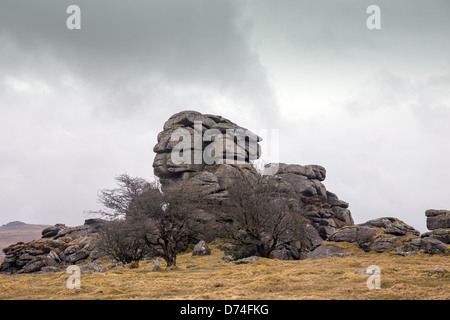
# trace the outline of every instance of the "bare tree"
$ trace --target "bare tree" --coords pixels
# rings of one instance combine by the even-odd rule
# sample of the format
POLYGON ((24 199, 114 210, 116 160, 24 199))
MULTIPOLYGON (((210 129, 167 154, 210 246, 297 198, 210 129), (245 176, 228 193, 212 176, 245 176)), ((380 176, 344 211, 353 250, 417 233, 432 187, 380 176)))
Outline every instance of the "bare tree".
POLYGON ((140 178, 134 178, 125 174, 117 177, 118 188, 101 190, 99 194, 99 200, 105 208, 95 213, 99 213, 104 217, 112 221, 109 227, 104 228, 102 237, 104 246, 108 247, 107 251, 113 252, 113 256, 120 257, 124 256, 128 259, 141 259, 143 254, 148 254, 162 257, 166 262, 168 267, 175 266, 177 254, 187 249, 189 244, 198 240, 199 231, 196 214, 201 206, 200 198, 191 188, 181 183, 165 189, 163 194, 157 183, 152 183, 140 178))
POLYGON ((162 210, 155 211, 147 215, 144 237, 146 243, 153 253, 162 257, 166 262, 168 267, 176 265, 176 258, 177 254, 186 250, 189 244, 199 241, 200 226, 196 218, 196 214, 200 208, 201 202, 198 196, 190 187, 180 183, 180 184, 164 190, 163 200, 164 199, 162 210))
POLYGON ((283 244, 288 244, 295 240, 299 240, 300 220, 294 213, 290 212, 288 198, 286 195, 276 191, 265 181, 263 177, 259 177, 254 181, 235 181, 228 190, 230 207, 222 212, 222 217, 229 221, 227 229, 227 236, 232 246, 228 248, 228 252, 238 258, 253 255, 257 255, 263 257, 269 257, 273 250, 283 244))
POLYGON ((125 263, 125 264, 138 261, 144 258, 149 251, 143 238, 136 235, 135 230, 135 224, 129 220, 122 219, 110 221, 102 225, 102 230, 97 241, 97 245, 101 248, 101 250, 109 255, 118 261, 125 263))
POLYGON ((128 217, 141 215, 150 212, 160 210, 163 202, 163 196, 160 190, 159 184, 156 182, 150 182, 142 178, 135 177, 131 177, 127 174, 123 174, 115 177, 118 187, 113 189, 107 189, 101 190, 98 194, 99 202, 103 205, 103 209, 94 212, 100 214, 105 218, 109 220, 114 220, 128 218, 128 217))

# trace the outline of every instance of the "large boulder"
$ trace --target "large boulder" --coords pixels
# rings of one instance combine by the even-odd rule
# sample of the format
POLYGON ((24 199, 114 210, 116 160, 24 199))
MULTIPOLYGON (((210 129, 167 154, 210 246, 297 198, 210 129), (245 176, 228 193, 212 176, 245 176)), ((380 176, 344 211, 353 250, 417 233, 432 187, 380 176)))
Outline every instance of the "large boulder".
MULTIPOLYGON (((410 235, 419 236, 420 232, 397 218, 389 217, 384 217, 371 220, 361 224, 342 228, 333 233, 328 239, 329 241, 346 242, 360 242, 365 239, 374 238, 371 240, 375 240, 375 236, 383 234, 388 235, 401 236, 410 235)), ((388 240, 389 236, 384 240, 379 240, 380 242, 376 246, 384 247, 393 240, 388 240), (381 244, 385 241, 385 245, 381 244)))
POLYGON ((369 248, 379 253, 385 252, 391 249, 394 245, 399 239, 399 237, 390 237, 384 236, 386 237, 380 237, 376 239, 370 244, 369 248))
POLYGON ((306 258, 313 259, 319 259, 335 257, 345 257, 350 255, 350 253, 346 252, 341 248, 337 246, 329 244, 323 244, 314 250, 308 253, 306 257, 306 258))
POLYGON ((42 238, 51 238, 57 235, 59 231, 67 227, 63 224, 55 224, 57 225, 51 226, 42 230, 42 238))
POLYGON ((377 230, 368 226, 363 226, 357 225, 359 226, 350 226, 344 227, 331 234, 327 241, 344 242, 351 242, 349 243, 358 242, 366 242, 370 240, 368 239, 373 239, 377 233, 377 230))
POLYGON ((212 151, 206 154, 218 159, 224 160, 220 163, 237 164, 247 163, 260 157, 260 147, 258 143, 262 139, 258 136, 245 128, 239 126, 227 119, 217 115, 210 115, 188 110, 189 111, 182 111, 170 117, 163 126, 163 131, 158 134, 158 141, 153 150, 156 154, 153 165, 155 175, 162 178, 175 178, 186 177, 195 172, 202 171, 207 164, 212 165, 203 157, 204 151, 212 151), (184 157, 182 162, 171 158, 174 156, 184 157), (183 155, 179 154, 179 150, 173 150, 177 146, 182 147, 183 155))
POLYGON ((450 228, 450 210, 438 210, 430 209, 425 212, 425 214, 427 218, 426 222, 427 224, 427 229, 432 230, 444 228, 450 228))
POLYGON ((399 236, 410 234, 417 236, 419 236, 420 232, 411 226, 396 218, 392 217, 382 217, 384 218, 379 218, 367 221, 359 226, 366 226, 384 229, 384 233, 399 236))
POLYGON ((199 256, 210 255, 211 253, 211 252, 208 246, 204 240, 201 240, 195 245, 193 251, 192 256, 199 256))
POLYGON ((422 238, 429 237, 437 239, 442 242, 446 244, 450 244, 450 228, 439 228, 441 229, 437 229, 433 230, 430 232, 425 233, 421 235, 422 238))

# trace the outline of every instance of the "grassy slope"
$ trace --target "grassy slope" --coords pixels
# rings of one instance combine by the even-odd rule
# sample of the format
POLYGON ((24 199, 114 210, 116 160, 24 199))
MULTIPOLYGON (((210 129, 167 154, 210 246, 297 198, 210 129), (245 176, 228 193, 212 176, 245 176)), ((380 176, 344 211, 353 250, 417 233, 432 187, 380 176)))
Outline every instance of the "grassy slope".
POLYGON ((203 257, 192 257, 190 253, 180 255, 178 259, 179 270, 150 272, 152 265, 141 262, 139 269, 111 269, 104 273, 95 273, 91 275, 81 275, 81 289, 67 290, 66 281, 69 275, 64 273, 28 275, 0 276, 0 299, 201 299, 363 299, 450 299, 450 273, 429 275, 426 270, 435 269, 443 269, 450 270, 450 256, 420 254, 409 257, 396 256, 388 254, 364 253, 351 244, 338 244, 355 255, 342 258, 331 258, 316 260, 286 261, 263 259, 249 265, 237 265, 220 260, 224 253, 212 246, 212 255, 203 257), (359 275, 354 272, 364 270, 371 265, 378 265, 381 270, 381 290, 369 290, 365 284, 369 275, 359 275), (185 268, 189 264, 197 264, 195 268, 185 268))

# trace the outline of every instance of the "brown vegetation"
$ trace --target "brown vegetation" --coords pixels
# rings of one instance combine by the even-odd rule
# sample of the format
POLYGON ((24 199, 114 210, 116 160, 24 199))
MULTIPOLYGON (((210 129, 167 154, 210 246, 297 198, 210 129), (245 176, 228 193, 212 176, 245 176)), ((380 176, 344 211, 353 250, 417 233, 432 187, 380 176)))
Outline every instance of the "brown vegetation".
POLYGON ((342 247, 353 255, 347 257, 312 260, 287 261, 262 258, 254 263, 238 265, 221 259, 224 253, 218 249, 216 245, 210 245, 212 254, 208 256, 192 256, 190 251, 178 256, 178 269, 152 272, 153 264, 141 261, 139 268, 116 268, 100 273, 82 275, 81 289, 67 290, 66 281, 69 275, 64 273, 44 274, 25 274, 10 276, 0 276, 0 299, 193 299, 197 300, 218 299, 356 299, 450 299, 450 263, 448 256, 419 254, 406 257, 388 254, 365 253, 354 244, 345 243, 332 243, 342 247), (356 274, 371 265, 378 265, 381 270, 381 289, 369 290, 365 284, 369 274, 356 274), (194 263, 196 267, 186 268, 194 263))
POLYGON ((4 254, 2 249, 12 244, 15 244, 19 242, 23 242, 25 243, 40 238, 42 230, 49 226, 47 225, 42 225, 28 224, 24 223, 19 225, 12 228, 8 227, 8 225, 2 226, 0 228, 0 260, 4 259, 4 254))

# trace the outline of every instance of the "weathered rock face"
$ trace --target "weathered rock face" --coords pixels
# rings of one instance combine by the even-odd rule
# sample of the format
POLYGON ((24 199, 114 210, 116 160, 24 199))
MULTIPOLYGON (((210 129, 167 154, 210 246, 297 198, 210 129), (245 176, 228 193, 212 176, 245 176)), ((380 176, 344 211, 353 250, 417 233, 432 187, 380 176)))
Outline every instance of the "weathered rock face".
POLYGON ((84 225, 76 227, 70 227, 60 224, 47 228, 42 231, 42 238, 28 243, 18 243, 3 249, 6 256, 3 262, 0 266, 0 273, 6 274, 56 272, 61 268, 71 264, 78 264, 88 259, 92 262, 104 256, 94 245, 98 230, 101 224, 101 220, 97 219, 90 219, 85 221, 84 225))
POLYGON ((315 250, 308 253, 306 258, 315 259, 319 259, 333 257, 343 257, 351 255, 347 252, 342 252, 344 251, 343 249, 333 245, 327 244, 319 247, 315 250))
MULTIPOLYGON (((380 253, 389 252, 399 255, 413 255, 419 252, 430 254, 448 254, 447 244, 449 243, 449 236, 450 232, 446 229, 436 229, 431 232, 420 235, 420 232, 397 218, 389 217, 374 219, 358 225, 345 227, 338 230, 329 237, 328 241, 355 243, 367 245, 367 249, 380 253)), ((307 256, 312 258, 316 250, 320 249, 320 247, 307 256)), ((321 247, 328 244, 324 242, 321 247)), ((318 253, 324 254, 323 250, 318 253)))
POLYGON ((396 218, 392 217, 382 217, 384 218, 379 218, 367 221, 359 226, 366 226, 371 227, 382 228, 384 233, 399 236, 410 234, 417 236, 419 236, 420 232, 411 226, 396 218))
POLYGON ((436 239, 446 244, 450 244, 450 210, 438 210, 430 209, 425 212, 427 219, 427 228, 432 231, 422 234, 422 238, 426 238, 428 237, 436 239))
POLYGON ((374 237, 381 234, 400 236, 410 235, 419 236, 420 232, 397 218, 389 217, 382 218, 374 219, 361 224, 342 228, 333 233, 328 239, 329 241, 344 242, 357 242, 367 238, 374 237))
MULTIPOLYGON (((334 193, 328 191, 322 182, 325 180, 326 172, 323 167, 316 165, 308 165, 304 166, 293 164, 288 164, 280 163, 278 172, 265 178, 269 184, 273 186, 274 190, 282 191, 288 195, 295 195, 289 199, 292 210, 303 215, 316 230, 321 239, 325 240, 336 230, 344 226, 354 225, 348 203, 339 199, 334 193)), ((318 240, 312 240, 314 243, 318 240)))
MULTIPOLYGON (((225 205, 228 197, 228 188, 233 182, 238 181, 242 182, 256 180, 259 174, 250 162, 259 158, 261 151, 258 143, 262 139, 253 133, 220 116, 214 115, 206 115, 193 111, 183 111, 170 117, 163 127, 163 131, 158 136, 158 142, 153 149, 156 154, 153 164, 154 174, 159 177, 162 188, 181 182, 194 188, 205 200, 215 204, 225 205), (217 136, 215 141, 219 147, 223 144, 222 152, 218 152, 217 157, 222 160, 215 163, 207 163, 202 156, 199 162, 198 156, 207 153, 211 143, 210 139, 201 139, 208 136, 209 130, 216 130, 217 136), (187 149, 186 163, 174 163, 172 152, 176 145, 180 146, 180 141, 187 142, 183 151, 183 157, 187 149), (179 135, 178 129, 184 130, 183 139, 178 140, 179 135), (247 137, 244 144, 238 139, 243 136, 247 137), (230 134, 230 130, 234 130, 235 136, 230 134)), ((264 181, 272 186, 275 191, 280 191, 287 196, 292 211, 302 215, 306 222, 305 232, 306 236, 305 243, 307 251, 315 248, 330 235, 339 228, 353 224, 348 202, 339 199, 334 193, 328 191, 322 182, 326 176, 326 169, 317 165, 303 165, 281 163, 276 165, 278 171, 264 177, 264 181)), ((298 243, 293 243, 279 248, 273 252, 273 256, 284 259, 299 259, 302 245, 298 243)), ((199 220, 211 221, 214 217, 213 213, 201 211, 198 216, 199 220)), ((220 232, 220 225, 212 226, 220 232)), ((266 166, 275 167, 272 163, 266 166)), ((204 239, 208 241, 213 239, 204 239)))
POLYGON ((429 254, 448 254, 449 252, 446 247, 446 244, 434 238, 427 237, 425 238, 410 239, 406 239, 403 243, 395 249, 394 254, 403 255, 412 255, 418 253, 416 252, 421 252, 429 254))
POLYGON ((348 226, 350 227, 345 227, 338 230, 331 235, 328 239, 329 241, 342 242, 350 242, 350 243, 363 241, 369 237, 373 237, 377 234, 377 230, 373 228, 366 226, 348 226))
POLYGON ((450 210, 438 210, 430 209, 425 212, 425 214, 427 218, 427 228, 430 230, 449 228, 450 228, 450 210))
POLYGON ((433 230, 430 232, 425 233, 421 235, 422 238, 429 237, 437 239, 442 242, 446 244, 450 244, 450 228, 439 228, 441 229, 437 229, 433 230))
MULTIPOLYGON (((158 141, 153 150, 156 154, 153 165, 155 175, 161 178, 187 178, 192 177, 193 173, 205 170, 205 166, 214 165, 211 160, 218 159, 223 159, 223 163, 234 164, 247 163, 260 157, 260 147, 258 143, 261 138, 244 128, 239 126, 227 119, 217 115, 202 114, 195 111, 183 111, 170 117, 163 127, 163 131, 158 134, 158 141), (173 151, 176 146, 183 149, 182 154, 178 151, 173 151), (175 156, 184 157, 182 162, 177 159, 171 159, 175 156)), ((208 172, 214 168, 206 168, 208 172)))
POLYGON ((370 249, 375 251, 379 253, 385 252, 391 249, 394 245, 400 238, 401 237, 380 237, 376 239, 375 239, 373 243, 370 245, 370 249))

